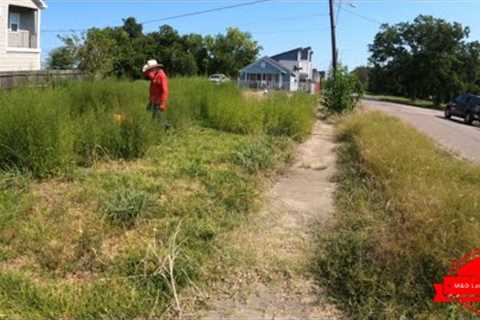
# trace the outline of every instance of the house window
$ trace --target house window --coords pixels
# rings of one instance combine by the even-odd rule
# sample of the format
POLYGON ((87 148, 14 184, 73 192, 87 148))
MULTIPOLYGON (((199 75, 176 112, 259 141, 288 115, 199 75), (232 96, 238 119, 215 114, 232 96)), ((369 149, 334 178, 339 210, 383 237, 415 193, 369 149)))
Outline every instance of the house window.
POLYGON ((261 68, 265 69, 266 67, 266 63, 264 62, 261 63, 261 68))
POLYGON ((9 15, 9 27, 11 31, 16 32, 19 30, 20 22, 20 13, 15 12, 11 12, 9 15))

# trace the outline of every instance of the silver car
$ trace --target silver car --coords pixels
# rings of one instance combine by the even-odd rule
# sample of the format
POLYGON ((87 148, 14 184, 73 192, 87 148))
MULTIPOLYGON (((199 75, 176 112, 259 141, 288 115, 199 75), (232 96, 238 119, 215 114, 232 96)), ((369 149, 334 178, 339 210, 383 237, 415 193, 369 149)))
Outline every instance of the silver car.
POLYGON ((207 79, 210 81, 216 84, 220 84, 222 83, 229 82, 230 80, 226 75, 222 74, 213 74, 207 79))

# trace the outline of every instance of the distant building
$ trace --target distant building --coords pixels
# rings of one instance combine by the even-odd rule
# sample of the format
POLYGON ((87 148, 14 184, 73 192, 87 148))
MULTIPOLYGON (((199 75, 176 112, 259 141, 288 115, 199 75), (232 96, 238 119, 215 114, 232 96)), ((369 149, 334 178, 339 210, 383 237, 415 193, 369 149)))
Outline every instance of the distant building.
POLYGON ((45 1, 41 0, 0 0, 0 71, 22 71, 39 70, 41 67, 40 31, 41 19, 41 10, 47 7, 45 1))
POLYGON ((239 86, 254 89, 271 89, 293 91, 301 90, 311 92, 316 90, 316 85, 320 80, 320 74, 317 70, 313 68, 312 60, 313 52, 311 48, 299 48, 288 51, 269 57, 264 57, 244 68, 240 71, 239 82, 239 86))

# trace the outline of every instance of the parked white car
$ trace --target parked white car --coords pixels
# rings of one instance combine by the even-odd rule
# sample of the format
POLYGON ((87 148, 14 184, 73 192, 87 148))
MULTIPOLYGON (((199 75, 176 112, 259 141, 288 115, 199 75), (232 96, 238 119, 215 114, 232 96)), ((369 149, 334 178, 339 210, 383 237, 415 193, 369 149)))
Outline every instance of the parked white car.
POLYGON ((216 84, 220 84, 222 83, 229 82, 230 80, 226 75, 222 74, 213 74, 207 79, 210 81, 216 84))

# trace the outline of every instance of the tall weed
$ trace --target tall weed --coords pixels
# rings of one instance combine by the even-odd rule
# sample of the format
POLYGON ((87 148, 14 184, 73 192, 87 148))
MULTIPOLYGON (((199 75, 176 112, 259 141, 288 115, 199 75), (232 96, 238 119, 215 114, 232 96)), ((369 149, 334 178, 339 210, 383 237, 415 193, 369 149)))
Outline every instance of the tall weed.
MULTIPOLYGON (((133 159, 142 157, 150 147, 162 142, 163 130, 160 124, 152 120, 151 115, 146 110, 148 99, 148 84, 144 81, 133 82, 106 80, 91 82, 82 81, 59 84, 52 88, 36 89, 20 89, 0 94, 0 109, 2 113, 0 120, 0 168, 4 169, 13 167, 30 172, 36 177, 44 177, 63 173, 76 164, 91 165, 94 161, 105 157, 113 159, 133 159)), ((241 91, 232 84, 216 86, 201 78, 177 78, 170 81, 171 93, 167 115, 168 121, 175 128, 185 128, 195 123, 227 132, 243 134, 265 134, 286 136, 300 140, 309 134, 313 123, 313 114, 314 98, 304 95, 294 95, 290 97, 284 94, 276 94, 261 99, 245 98, 241 91)))

